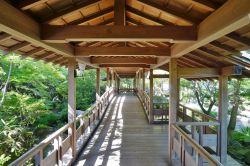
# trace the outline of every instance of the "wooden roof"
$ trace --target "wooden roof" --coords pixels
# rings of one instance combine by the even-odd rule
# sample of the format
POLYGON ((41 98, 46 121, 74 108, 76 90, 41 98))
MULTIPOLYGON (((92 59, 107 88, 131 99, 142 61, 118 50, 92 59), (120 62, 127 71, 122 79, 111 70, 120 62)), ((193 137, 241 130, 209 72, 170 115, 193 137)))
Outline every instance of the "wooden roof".
POLYGON ((239 0, 126 0, 9 0, 0 2, 0 48, 6 52, 16 52, 26 57, 31 57, 38 60, 42 60, 63 66, 67 66, 69 57, 75 57, 79 63, 85 63, 89 66, 94 67, 112 67, 119 73, 124 75, 134 73, 140 68, 145 67, 150 68, 161 68, 166 70, 166 66, 170 57, 178 57, 178 67, 214 67, 219 68, 232 65, 239 65, 245 67, 244 74, 250 76, 250 59, 240 55, 239 51, 250 49, 250 21, 248 15, 250 12, 249 0, 244 0, 237 2, 239 0))

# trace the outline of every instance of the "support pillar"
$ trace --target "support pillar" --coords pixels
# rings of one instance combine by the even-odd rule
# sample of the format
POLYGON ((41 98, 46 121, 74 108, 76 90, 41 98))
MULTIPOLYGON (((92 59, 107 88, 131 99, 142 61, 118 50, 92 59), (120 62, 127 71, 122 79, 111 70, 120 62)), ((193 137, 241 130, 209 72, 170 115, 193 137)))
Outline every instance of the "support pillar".
POLYGON ((73 158, 76 157, 76 125, 75 121, 76 117, 76 88, 75 73, 75 68, 76 62, 74 58, 69 58, 68 61, 68 123, 74 122, 70 128, 69 127, 68 134, 72 136, 71 140, 71 144, 72 154, 73 158))
POLYGON ((173 133, 171 126, 172 124, 176 122, 177 113, 178 99, 178 85, 177 60, 176 58, 171 58, 169 64, 169 96, 170 94, 169 101, 169 145, 169 165, 172 165, 172 151, 173 147, 172 140, 174 136, 173 133))
POLYGON ((99 100, 100 94, 100 68, 97 68, 96 71, 96 100, 99 100))
POLYGON ((220 136, 219 134, 220 142, 219 140, 220 144, 219 146, 220 148, 219 153, 220 151, 220 161, 224 166, 227 162, 227 124, 228 106, 228 76, 221 75, 223 76, 219 76, 219 112, 220 130, 220 136))
POLYGON ((106 90, 110 87, 110 74, 109 73, 110 71, 108 67, 106 70, 106 77, 107 81, 106 90))
POLYGON ((143 67, 142 76, 142 90, 145 91, 145 69, 143 67))
POLYGON ((154 89, 153 88, 153 69, 150 69, 150 96, 149 94, 150 100, 150 110, 149 123, 152 124, 154 119, 153 114, 153 93, 154 89))

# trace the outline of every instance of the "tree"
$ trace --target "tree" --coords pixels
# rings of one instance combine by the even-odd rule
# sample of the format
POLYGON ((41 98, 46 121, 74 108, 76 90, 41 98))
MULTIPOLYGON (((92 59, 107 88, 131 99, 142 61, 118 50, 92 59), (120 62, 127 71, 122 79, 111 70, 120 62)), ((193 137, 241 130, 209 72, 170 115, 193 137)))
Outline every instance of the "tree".
POLYGON ((194 94, 197 100, 197 102, 199 106, 204 113, 208 115, 210 114, 214 105, 216 104, 218 95, 218 90, 217 83, 216 81, 212 81, 209 80, 205 81, 192 81, 193 91, 194 89, 194 94))

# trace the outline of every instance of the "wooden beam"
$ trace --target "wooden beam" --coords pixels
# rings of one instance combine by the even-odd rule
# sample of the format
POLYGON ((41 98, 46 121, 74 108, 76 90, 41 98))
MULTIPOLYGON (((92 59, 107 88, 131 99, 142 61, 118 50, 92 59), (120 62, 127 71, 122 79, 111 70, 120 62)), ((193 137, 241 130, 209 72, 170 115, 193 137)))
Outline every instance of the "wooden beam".
POLYGON ((125 20, 126 15, 125 12, 126 0, 114 0, 114 21, 115 25, 119 25, 122 26, 126 25, 126 18, 125 20))
POLYGON ((102 0, 90 0, 86 1, 81 1, 83 2, 76 4, 78 5, 73 5, 73 7, 68 8, 64 10, 62 10, 58 12, 57 12, 51 16, 45 18, 41 20, 44 23, 48 23, 54 20, 59 19, 63 17, 71 14, 75 12, 79 12, 81 10, 85 8, 91 7, 91 6, 95 5, 101 1, 102 0))
POLYGON ((102 68, 111 67, 129 67, 127 68, 133 67, 148 68, 150 68, 150 65, 142 64, 101 64, 98 66, 102 68))
POLYGON ((137 56, 141 55, 142 56, 148 56, 146 55, 153 56, 151 55, 158 56, 170 56, 170 48, 168 47, 75 47, 75 56, 81 57, 90 56, 96 56, 100 55, 111 56, 117 55, 122 56, 128 56, 132 55, 137 56))
MULTIPOLYGON (((164 25, 168 25, 172 24, 173 26, 173 23, 167 21, 159 18, 158 17, 154 17, 154 16, 141 11, 132 7, 128 6, 126 6, 126 10, 129 12, 130 12, 138 16, 154 22, 158 24, 164 25)), ((136 21, 135 23, 137 24, 136 21)))
POLYGON ((15 2, 15 5, 18 9, 27 10, 31 8, 44 3, 48 1, 49 0, 23 0, 21 1, 15 2))
POLYGON ((109 8, 104 9, 96 13, 89 15, 77 20, 73 21, 68 24, 73 25, 78 25, 82 24, 86 22, 88 22, 95 19, 102 17, 105 15, 110 13, 113 12, 114 8, 113 7, 109 7, 109 8))
POLYGON ((104 57, 91 57, 90 60, 91 63, 94 64, 154 64, 158 63, 155 61, 158 59, 150 57, 141 58, 137 57, 139 58, 131 57, 114 57, 110 58, 104 57))
POLYGON ((221 74, 220 73, 219 69, 215 68, 178 68, 178 77, 181 78, 200 78, 207 77, 205 78, 210 77, 217 77, 221 74))
POLYGON ((196 32, 197 30, 195 26, 175 26, 171 25, 161 26, 90 26, 68 25, 63 26, 53 25, 42 25, 42 40, 47 42, 58 43, 63 43, 73 41, 77 42, 78 41, 166 41, 175 42, 192 41, 196 40, 197 34, 196 32))
POLYGON ((198 24, 201 20, 192 17, 187 15, 186 13, 179 12, 175 10, 164 6, 154 2, 155 1, 149 0, 137 0, 143 4, 148 6, 152 8, 152 7, 156 9, 166 13, 169 14, 174 17, 182 20, 188 23, 193 24, 198 24))
MULTIPOLYGON (((194 42, 186 43, 182 43, 174 44, 171 48, 171 56, 174 57, 180 57, 190 52, 211 42, 223 36, 249 24, 250 22, 250 16, 249 18, 250 9, 249 0, 240 0, 242 1, 234 0, 228 0, 228 1, 224 3, 224 5, 211 14, 203 21, 199 24, 198 36, 198 40, 194 42)), ((167 59, 160 61, 156 66, 155 64, 154 68, 156 68, 170 61, 167 59)))
POLYGON ((154 73, 153 78, 169 78, 169 75, 167 74, 155 74, 154 73))
POLYGON ((221 70, 221 75, 225 76, 236 75, 242 75, 242 67, 240 66, 226 66, 228 67, 223 67, 221 70))

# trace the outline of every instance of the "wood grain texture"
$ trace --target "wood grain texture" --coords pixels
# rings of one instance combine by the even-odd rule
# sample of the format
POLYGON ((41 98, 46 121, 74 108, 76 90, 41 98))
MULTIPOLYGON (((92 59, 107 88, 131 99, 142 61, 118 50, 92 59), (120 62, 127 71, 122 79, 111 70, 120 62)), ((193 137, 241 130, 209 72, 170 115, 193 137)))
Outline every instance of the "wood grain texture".
POLYGON ((160 166, 167 166, 167 125, 149 125, 148 123, 142 107, 137 97, 129 94, 125 94, 116 97, 108 109, 107 113, 101 125, 83 153, 80 157, 76 165, 119 165, 123 166, 132 165, 141 165, 145 166, 149 165, 160 166))

